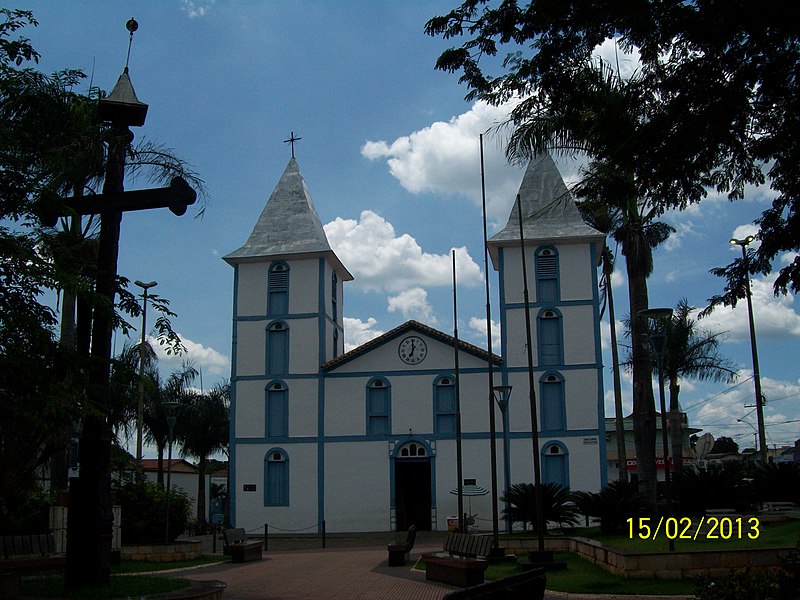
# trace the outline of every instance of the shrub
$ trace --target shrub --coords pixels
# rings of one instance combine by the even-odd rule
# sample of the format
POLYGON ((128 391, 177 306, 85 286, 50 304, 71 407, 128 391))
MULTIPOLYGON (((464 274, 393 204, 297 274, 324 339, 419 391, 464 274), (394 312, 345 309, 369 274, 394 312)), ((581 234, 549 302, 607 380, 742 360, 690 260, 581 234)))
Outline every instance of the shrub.
MULTIPOLYGON (((117 491, 117 499, 122 508, 122 544, 127 545, 161 543, 165 541, 166 491, 159 484, 145 480, 135 480, 124 483, 117 491)), ((169 526, 170 542, 187 529, 191 513, 191 501, 185 491, 173 486, 170 496, 169 526)))
POLYGON ((645 497, 639 492, 637 484, 624 481, 614 481, 598 493, 586 492, 577 492, 573 493, 574 502, 578 511, 585 516, 599 519, 601 532, 605 534, 613 534, 622 532, 626 530, 626 522, 628 518, 638 516, 645 504, 645 497))
MULTIPOLYGON (((543 483, 542 488, 542 498, 545 522, 554 522, 562 526, 566 524, 574 525, 577 521, 576 509, 572 502, 572 495, 568 488, 556 483, 543 483)), ((534 484, 529 483, 513 484, 507 494, 501 497, 500 502, 509 502, 510 508, 502 512, 514 522, 521 522, 525 528, 529 522, 536 532, 537 515, 536 496, 536 488, 534 484)))
POLYGON ((673 475, 672 490, 675 511, 683 516, 702 515, 708 508, 732 508, 740 512, 746 512, 753 500, 751 492, 744 479, 743 473, 740 468, 727 466, 721 469, 710 469, 702 471, 691 467, 685 467, 673 475))
POLYGON ((754 466, 752 488, 756 499, 761 502, 770 501, 781 501, 800 502, 800 463, 758 463, 754 466))

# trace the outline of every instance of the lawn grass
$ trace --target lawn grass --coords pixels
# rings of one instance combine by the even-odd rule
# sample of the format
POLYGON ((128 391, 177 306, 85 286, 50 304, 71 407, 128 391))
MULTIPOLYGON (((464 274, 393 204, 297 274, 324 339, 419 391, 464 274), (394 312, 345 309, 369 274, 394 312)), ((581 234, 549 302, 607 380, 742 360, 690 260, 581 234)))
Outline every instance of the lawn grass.
MULTIPOLYGON (((800 521, 792 520, 779 522, 759 523, 757 539, 750 539, 748 535, 751 531, 747 523, 748 517, 743 517, 741 539, 735 525, 729 538, 708 539, 702 532, 696 539, 674 539, 675 552, 746 549, 775 548, 795 547, 800 539, 800 521)), ((618 535, 600 535, 599 528, 577 528, 565 530, 565 535, 570 536, 588 537, 606 545, 628 552, 645 553, 669 552, 669 542, 662 530, 656 539, 640 539, 635 528, 632 539, 629 531, 618 535)), ((655 531, 657 519, 651 528, 655 531)), ((694 519, 695 527, 698 520, 694 519)), ((719 529, 715 532, 719 536, 719 529)))
POLYGON ((213 564, 229 560, 229 557, 218 555, 205 555, 197 558, 180 561, 168 562, 140 561, 122 561, 121 564, 112 567, 112 574, 126 574, 179 569, 213 564))
POLYGON ((146 595, 170 592, 184 588, 190 585, 190 581, 183 579, 169 579, 162 577, 144 575, 136 576, 112 576, 108 585, 88 586, 73 590, 64 590, 63 576, 59 575, 30 579, 23 579, 21 583, 21 593, 22 597, 43 598, 76 598, 84 599, 107 598, 134 598, 146 595))

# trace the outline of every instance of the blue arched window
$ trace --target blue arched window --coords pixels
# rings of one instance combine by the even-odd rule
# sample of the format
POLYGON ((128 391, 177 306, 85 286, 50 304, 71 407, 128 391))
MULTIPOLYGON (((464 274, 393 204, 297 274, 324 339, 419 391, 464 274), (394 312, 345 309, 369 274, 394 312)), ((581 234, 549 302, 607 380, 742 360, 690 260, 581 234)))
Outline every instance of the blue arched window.
POLYGON ((540 425, 542 431, 562 431, 566 429, 566 414, 564 380, 560 374, 554 373, 547 373, 540 380, 540 403, 541 421, 540 425))
POLYGON ((434 428, 434 433, 445 435, 456 435, 456 418, 457 420, 456 406, 455 381, 453 377, 449 375, 445 375, 437 378, 434 382, 433 388, 434 428))
POLYGON ((391 406, 390 387, 388 381, 383 378, 375 378, 368 383, 366 404, 367 432, 368 435, 388 435, 391 430, 391 406))
POLYGON ((287 453, 281 449, 271 449, 266 453, 264 461, 264 506, 289 506, 289 462, 287 453))
POLYGON ((558 255, 554 247, 544 247, 537 250, 535 257, 536 271, 537 299, 538 303, 552 303, 559 301, 558 259, 558 255))
POLYGON ((563 364, 563 352, 562 319, 560 312, 555 309, 543 309, 539 314, 537 320, 537 329, 538 333, 537 337, 539 356, 539 366, 554 366, 563 364))
POLYGON ((288 437, 288 387, 282 382, 271 382, 266 389, 266 434, 268 438, 283 437, 288 437))
POLYGON ((282 375, 288 373, 289 341, 289 333, 288 326, 283 322, 274 322, 268 326, 266 334, 267 336, 266 373, 273 375, 282 375))
POLYGON ((284 315, 288 314, 289 266, 283 262, 272 263, 269 269, 268 278, 268 315, 273 316, 284 315))
POLYGON ((542 449, 542 481, 545 483, 557 483, 569 488, 569 470, 568 453, 566 447, 560 442, 552 441, 545 443, 542 449))

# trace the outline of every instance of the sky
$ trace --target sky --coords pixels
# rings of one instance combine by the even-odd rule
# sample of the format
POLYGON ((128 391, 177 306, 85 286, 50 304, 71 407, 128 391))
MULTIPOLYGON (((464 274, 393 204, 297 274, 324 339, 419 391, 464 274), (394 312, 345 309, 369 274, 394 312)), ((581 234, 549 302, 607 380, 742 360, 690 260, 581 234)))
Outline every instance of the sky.
MULTIPOLYGON (((454 319, 450 252, 457 251, 459 337, 486 348, 486 327, 479 135, 484 132, 485 172, 490 236, 504 226, 522 177, 522 166, 507 164, 502 150, 508 131, 502 127, 510 108, 464 101, 468 91, 454 75, 434 70, 438 54, 459 42, 425 36, 425 21, 456 6, 456 0, 357 1, 223 0, 114 0, 70 2, 19 0, 14 7, 32 10, 40 25, 23 31, 42 56, 39 67, 44 72, 76 67, 87 74, 82 94, 91 84, 110 91, 125 65, 129 37, 124 23, 133 16, 139 23, 130 54, 130 76, 139 100, 149 105, 146 124, 133 130, 137 139, 162 144, 187 161, 206 183, 202 218, 194 206, 181 218, 164 209, 124 214, 118 272, 131 280, 159 282, 152 291, 170 300, 174 326, 202 374, 204 388, 230 376, 233 269, 220 258, 243 245, 292 154, 286 139, 294 133, 296 158, 334 251, 356 279, 344 285, 345 345, 350 349, 413 318, 452 335, 454 319)), ((649 281, 650 306, 674 306, 682 298, 700 309, 725 285, 708 270, 730 263, 741 251, 727 241, 756 231, 752 224, 775 196, 768 186, 748 188, 745 199, 733 202, 712 192, 699 205, 663 216, 677 231, 655 254, 655 269, 649 281)), ((769 447, 790 444, 800 437, 800 320, 794 296, 773 297, 772 276, 753 278, 753 300, 769 447)), ((681 404, 694 428, 736 440, 741 448, 752 447, 756 420, 746 304, 733 309, 720 308, 698 324, 710 331, 726 331, 721 351, 735 363, 739 378, 733 383, 681 382, 681 404)), ((606 417, 614 415, 608 317, 602 322, 606 417)), ((627 276, 619 268, 612 278, 619 332, 627 315, 627 276)), ((557 165, 568 184, 578 181, 580 161, 556 155, 557 165)), ((499 325, 497 277, 489 265, 495 341, 499 325)), ((180 360, 159 352, 162 372, 180 367, 180 360)), ((630 376, 623 377, 625 414, 631 407, 630 376)), ((126 181, 126 190, 153 187, 145 178, 126 181)), ((613 56, 612 40, 597 49, 598 56, 613 56)), ((635 69, 636 56, 624 56, 621 69, 635 69)), ((118 352, 127 340, 117 333, 114 346, 118 352)))

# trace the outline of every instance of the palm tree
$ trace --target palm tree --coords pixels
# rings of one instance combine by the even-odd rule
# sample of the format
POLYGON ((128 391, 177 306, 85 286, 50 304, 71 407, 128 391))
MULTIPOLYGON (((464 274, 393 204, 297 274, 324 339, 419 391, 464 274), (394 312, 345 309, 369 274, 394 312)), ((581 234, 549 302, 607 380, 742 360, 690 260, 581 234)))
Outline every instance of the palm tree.
POLYGON ((155 366, 146 370, 146 379, 152 383, 146 387, 147 396, 145 401, 143 418, 144 426, 144 438, 147 443, 156 445, 158 454, 157 471, 157 484, 164 486, 164 451, 167 447, 169 439, 169 432, 166 413, 164 407, 164 402, 177 402, 181 404, 187 404, 190 393, 188 387, 198 375, 198 371, 191 362, 184 362, 180 368, 172 372, 164 382, 155 366))
MULTIPOLYGON (((506 151, 510 160, 526 160, 543 151, 554 149, 571 154, 584 153, 592 159, 581 184, 585 198, 593 198, 607 206, 618 223, 612 236, 620 245, 627 269, 630 315, 637 315, 648 306, 647 280, 653 269, 652 250, 667 238, 672 228, 654 220, 663 210, 664 200, 647 188, 647 174, 640 171, 636 152, 644 135, 649 137, 648 126, 651 104, 657 101, 648 91, 646 76, 638 73, 626 79, 603 61, 591 61, 573 66, 562 90, 571 100, 565 103, 557 94, 530 93, 529 89, 521 90, 529 94, 512 112, 509 122, 513 128, 506 151)), ((642 335, 644 324, 634 319, 632 340, 633 408, 634 432, 640 485, 654 509, 656 498, 656 466, 655 461, 656 415, 651 376, 652 365, 649 351, 642 335)))
MULTIPOLYGON (((549 521, 558 523, 561 528, 566 524, 573 525, 577 522, 577 512, 573 502, 573 498, 569 488, 557 483, 543 483, 541 492, 545 523, 549 521)), ((515 522, 521 522, 524 528, 529 522, 535 530, 537 522, 536 485, 531 483, 513 484, 506 494, 499 501, 509 504, 509 509, 503 511, 506 517, 515 522)))
POLYGON ((226 382, 217 385, 207 393, 190 392, 187 396, 185 406, 178 422, 177 437, 181 442, 183 456, 189 455, 198 459, 197 523, 202 528, 206 521, 205 480, 208 457, 213 453, 227 450, 229 439, 229 408, 230 384, 226 382))
POLYGON ((692 315, 697 309, 689 305, 686 298, 679 300, 671 319, 666 324, 666 341, 663 365, 664 374, 669 383, 670 411, 670 431, 672 455, 676 472, 682 468, 682 454, 683 442, 679 398, 681 378, 690 378, 705 381, 723 382, 731 383, 735 378, 737 373, 734 362, 720 354, 719 344, 725 332, 713 332, 700 327, 692 315))

